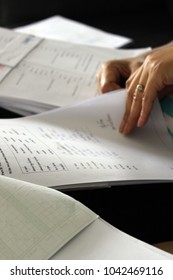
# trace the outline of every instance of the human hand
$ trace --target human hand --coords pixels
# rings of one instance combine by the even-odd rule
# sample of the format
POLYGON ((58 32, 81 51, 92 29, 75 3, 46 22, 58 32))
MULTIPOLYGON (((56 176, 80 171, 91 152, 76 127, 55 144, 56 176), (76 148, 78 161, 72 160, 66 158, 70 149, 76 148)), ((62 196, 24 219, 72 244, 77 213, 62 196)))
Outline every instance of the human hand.
POLYGON ((141 127, 146 123, 148 119, 153 106, 154 101, 157 97, 160 98, 170 93, 173 89, 173 43, 168 44, 153 50, 149 53, 144 56, 145 58, 143 63, 141 64, 140 60, 141 56, 135 58, 124 60, 120 60, 110 61, 104 64, 98 73, 97 77, 98 83, 99 92, 102 93, 110 91, 121 87, 121 83, 122 79, 126 80, 127 97, 126 102, 126 107, 124 116, 119 128, 119 131, 125 134, 129 134, 136 126, 141 127))
POLYGON ((117 60, 113 60, 107 61, 102 65, 97 74, 98 90, 100 95, 101 94, 106 93, 120 88, 124 88, 125 86, 126 81, 141 65, 143 61, 145 56, 141 56, 143 55, 133 58, 117 60))

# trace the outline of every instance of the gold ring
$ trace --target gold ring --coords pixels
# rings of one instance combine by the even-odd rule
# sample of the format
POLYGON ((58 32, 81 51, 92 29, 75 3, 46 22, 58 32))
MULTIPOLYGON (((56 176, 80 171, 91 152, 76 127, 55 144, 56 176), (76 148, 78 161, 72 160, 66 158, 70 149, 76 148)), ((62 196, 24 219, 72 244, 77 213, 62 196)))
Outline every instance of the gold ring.
POLYGON ((136 87, 136 91, 143 93, 144 91, 144 85, 140 84, 139 83, 136 87))

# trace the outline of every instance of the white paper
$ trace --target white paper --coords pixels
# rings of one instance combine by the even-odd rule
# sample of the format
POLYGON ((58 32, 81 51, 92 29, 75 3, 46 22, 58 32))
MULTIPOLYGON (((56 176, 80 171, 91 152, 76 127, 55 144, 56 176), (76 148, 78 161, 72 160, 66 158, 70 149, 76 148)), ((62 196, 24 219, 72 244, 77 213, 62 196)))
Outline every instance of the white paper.
POLYGON ((25 182, 0 176, 0 237, 1 241, 0 248, 0 259, 6 260, 43 259, 52 259, 56 260, 63 259, 99 259, 148 259, 172 259, 172 255, 157 249, 126 234, 107 223, 82 204, 70 197, 60 192, 42 186, 30 184, 25 182))
POLYGON ((17 32, 15 32, 9 29, 1 28, 0 29, 0 64, 7 65, 5 66, 13 67, 17 65, 29 52, 41 42, 41 38, 26 34, 21 34, 17 32))
POLYGON ((90 45, 103 47, 116 48, 121 47, 131 42, 133 39, 122 36, 105 32, 101 30, 64 17, 57 15, 52 17, 24 26, 19 27, 15 29, 16 31, 31 34, 45 38, 72 42, 77 43, 90 45))
POLYGON ((82 231, 76 236, 50 259, 57 260, 120 260, 146 260, 173 259, 173 255, 170 254, 156 248, 148 244, 130 236, 112 226, 100 218, 99 218, 82 231))
POLYGON ((11 71, 11 67, 1 64, 0 65, 0 82, 4 79, 7 74, 11 71))
POLYGON ((26 182, 11 179, 6 177, 0 176, 0 255, 0 259, 12 260, 13 259, 48 259, 70 240, 78 233, 97 218, 97 215, 90 210, 81 203, 62 193, 42 186, 32 185, 26 182))
MULTIPOLYGON (((98 95, 96 77, 98 70, 103 62, 110 59, 118 59, 132 57, 147 51, 149 49, 123 50, 114 50, 96 47, 90 47, 82 45, 52 40, 42 40, 34 48, 32 45, 32 50, 28 50, 27 55, 22 52, 22 45, 16 45, 16 48, 20 54, 20 60, 23 53, 23 59, 16 66, 14 65, 9 74, 5 68, 1 67, 0 72, 1 83, 0 84, 0 100, 1 106, 25 115, 35 113, 49 109, 53 107, 59 107, 69 105, 88 98, 98 95)), ((9 56, 9 52, 7 50, 6 56, 4 51, 4 59, 9 56)), ((13 60, 12 57, 11 61, 17 60, 15 55, 13 60)), ((14 33, 17 33, 11 30, 9 34, 14 33)), ((5 32, 2 28, 2 33, 5 34, 5 32)), ((11 57, 13 52, 10 52, 11 57)))
POLYGON ((117 131, 124 112, 125 96, 125 92, 121 91, 115 91, 115 92, 94 98, 76 105, 62 109, 56 109, 42 114, 24 118, 1 120, 0 125, 0 152, 1 166, 0 170, 2 175, 17 178, 39 184, 61 188, 65 188, 71 185, 82 187, 82 184, 114 184, 138 182, 145 180, 151 181, 152 180, 173 180, 173 150, 172 141, 167 132, 160 108, 156 106, 147 125, 143 129, 138 129, 130 136, 124 136, 117 131), (162 169, 162 173, 157 171, 162 169))

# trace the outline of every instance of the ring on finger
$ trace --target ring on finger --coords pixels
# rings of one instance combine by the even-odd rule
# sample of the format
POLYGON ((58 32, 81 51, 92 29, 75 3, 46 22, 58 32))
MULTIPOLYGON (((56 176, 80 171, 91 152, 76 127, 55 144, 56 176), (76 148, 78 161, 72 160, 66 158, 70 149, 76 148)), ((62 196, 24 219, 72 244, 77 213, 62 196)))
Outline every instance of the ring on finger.
POLYGON ((145 86, 142 84, 137 84, 135 91, 136 92, 138 92, 143 93, 144 91, 145 86))

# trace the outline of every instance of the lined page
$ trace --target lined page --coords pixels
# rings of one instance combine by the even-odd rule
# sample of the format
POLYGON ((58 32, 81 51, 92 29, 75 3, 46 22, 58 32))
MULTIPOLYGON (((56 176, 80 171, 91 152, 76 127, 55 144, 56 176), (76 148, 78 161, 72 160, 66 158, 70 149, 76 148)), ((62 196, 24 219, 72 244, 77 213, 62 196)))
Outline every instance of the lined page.
POLYGON ((0 259, 48 259, 73 237, 89 224, 97 218, 97 215, 80 203, 70 197, 59 192, 42 186, 34 185, 24 182, 15 180, 1 176, 0 179, 0 259))

